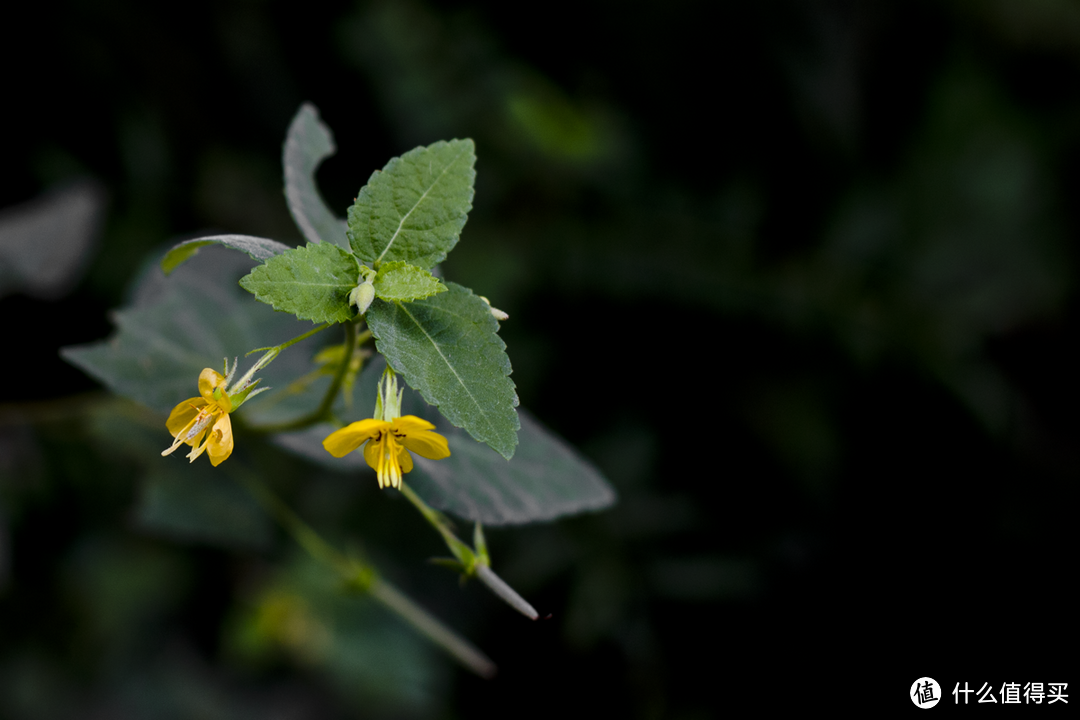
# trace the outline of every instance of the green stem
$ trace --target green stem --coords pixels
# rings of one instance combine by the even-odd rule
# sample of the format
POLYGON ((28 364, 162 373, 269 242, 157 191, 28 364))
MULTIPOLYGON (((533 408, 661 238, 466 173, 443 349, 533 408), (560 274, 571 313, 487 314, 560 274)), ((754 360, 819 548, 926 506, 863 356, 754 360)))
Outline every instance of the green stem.
POLYGON ((448 547, 456 558, 471 572, 471 567, 476 561, 476 557, 471 548, 456 537, 447 524, 442 514, 428 506, 403 480, 399 489, 404 496, 415 506, 428 521, 443 537, 448 547))
MULTIPOLYGON (((346 337, 345 342, 345 352, 341 363, 333 377, 331 383, 318 408, 308 414, 295 419, 281 423, 252 427, 255 431, 265 433, 273 433, 291 431, 305 428, 329 418, 331 409, 349 366, 351 358, 357 344, 357 332, 355 324, 348 322, 344 324, 346 337)), ((368 330, 360 336, 365 340, 371 336, 368 330)))
MULTIPOLYGON (((475 576, 494 593, 514 608, 534 621, 540 617, 536 610, 493 571, 485 548, 476 552, 453 534, 443 515, 429 506, 403 481, 399 487, 402 493, 443 537, 448 547, 458 561, 461 571, 467 576, 475 576)), ((482 543, 482 535, 478 525, 476 536, 482 543)))
POLYGON ((283 350, 331 326, 332 322, 324 324, 279 345, 254 349, 245 354, 245 357, 261 351, 265 353, 247 372, 240 380, 235 383, 235 387, 242 388, 246 387, 256 372, 270 364, 283 350))
POLYGON ((370 595, 412 625, 415 629, 448 652, 466 667, 485 679, 491 679, 496 673, 496 666, 486 655, 452 631, 389 583, 377 577, 369 589, 370 595))
POLYGON ((368 594, 474 673, 485 678, 493 678, 497 667, 487 656, 405 595, 393 585, 380 577, 375 567, 354 557, 349 557, 325 541, 311 526, 306 523, 283 501, 252 474, 242 472, 240 479, 259 504, 278 522, 311 557, 331 567, 342 576, 351 588, 368 594))

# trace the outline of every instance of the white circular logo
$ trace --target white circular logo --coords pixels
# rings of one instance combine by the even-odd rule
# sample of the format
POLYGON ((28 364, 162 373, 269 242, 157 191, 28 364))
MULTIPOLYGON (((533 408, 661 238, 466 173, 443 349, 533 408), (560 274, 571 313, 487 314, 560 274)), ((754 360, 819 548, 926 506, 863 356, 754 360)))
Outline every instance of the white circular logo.
POLYGON ((941 690, 939 685, 934 679, 927 677, 921 677, 912 684, 909 696, 913 703, 920 708, 925 709, 932 708, 938 703, 941 698, 941 690))

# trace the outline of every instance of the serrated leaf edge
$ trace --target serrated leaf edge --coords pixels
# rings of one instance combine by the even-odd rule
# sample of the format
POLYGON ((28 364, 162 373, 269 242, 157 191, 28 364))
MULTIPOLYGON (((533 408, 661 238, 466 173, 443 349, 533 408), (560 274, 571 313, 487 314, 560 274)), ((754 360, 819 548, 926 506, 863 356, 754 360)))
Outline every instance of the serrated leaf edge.
POLYGON ((371 281, 376 291, 376 297, 386 302, 411 302, 428 298, 448 290, 445 284, 439 281, 429 270, 416 266, 404 261, 393 261, 381 267, 379 271, 371 281), (428 293, 406 297, 397 297, 389 298, 379 294, 377 285, 378 275, 386 271, 396 265, 402 267, 411 267, 425 274, 436 281, 435 289, 428 293))
MULTIPOLYGON (((433 346, 440 357, 454 375, 460 385, 466 392, 473 403, 479 410, 492 434, 497 437, 499 434, 497 425, 490 418, 483 405, 473 395, 465 383, 434 340, 423 326, 402 302, 396 302, 396 304, 420 330, 433 346)), ((515 411, 515 427, 513 447, 516 448, 518 443, 517 432, 520 428, 520 421, 515 411)), ((519 401, 515 390, 511 407, 516 409, 519 401)), ((501 349, 505 352, 505 345, 500 338, 501 349)), ((468 322, 474 322, 469 318, 458 315, 468 322)), ((498 450, 499 454, 509 459, 502 451, 498 450)), ((504 373, 504 377, 509 377, 509 373, 504 373)), ((404 374, 407 380, 408 374, 404 374)))
MULTIPOLYGON (((251 293, 257 301, 270 305, 277 311, 289 313, 302 320, 311 320, 315 322, 346 322, 350 317, 344 319, 316 317, 307 314, 303 314, 280 307, 265 295, 245 285, 244 281, 251 277, 258 271, 266 267, 269 262, 264 262, 254 268, 246 275, 240 279, 239 284, 245 290, 251 293)), ((298 251, 306 250, 310 252, 309 248, 317 245, 332 247, 351 259, 358 264, 358 260, 353 254, 330 242, 312 243, 289 249, 298 251)), ((351 308, 345 303, 346 315, 351 315, 351 308)), ((301 283, 310 286, 318 286, 318 283, 301 283)), ((285 253, 274 257, 283 257, 285 253)), ((321 286, 330 287, 329 283, 321 286)))
MULTIPOLYGON (((373 265, 379 264, 396 240, 408 218, 423 201, 432 190, 467 151, 471 143, 467 141, 463 141, 465 147, 459 153, 444 169, 442 173, 431 184, 409 210, 401 219, 397 228, 385 247, 378 257, 373 261, 373 265)), ((400 162, 401 158, 396 159, 400 162)))

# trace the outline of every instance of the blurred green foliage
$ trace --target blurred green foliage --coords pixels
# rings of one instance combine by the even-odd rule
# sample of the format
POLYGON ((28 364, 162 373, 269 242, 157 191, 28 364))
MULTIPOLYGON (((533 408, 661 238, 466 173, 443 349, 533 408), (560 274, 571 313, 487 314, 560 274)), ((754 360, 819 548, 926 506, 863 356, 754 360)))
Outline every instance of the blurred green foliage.
POLYGON ((371 717, 546 716, 566 709, 617 717, 709 717, 791 688, 777 703, 805 704, 825 670, 863 675, 866 661, 911 644, 917 626, 936 629, 915 673, 962 680, 984 672, 1019 682, 1056 680, 1070 633, 1077 432, 1075 246, 1080 220, 1080 14, 1067 0, 924 3, 681 3, 656 6, 557 2, 528 13, 510 5, 406 1, 293 5, 241 2, 197 4, 188 11, 128 2, 28 8, 33 60, 5 44, 8 143, 0 203, 0 257, 8 373, 0 426, 0 716, 19 718, 371 717), (532 624, 442 569, 418 565, 442 549, 410 510, 350 476, 313 469, 274 447, 248 459, 313 524, 340 541, 357 535, 393 579, 472 638, 501 665, 490 683, 463 675, 360 599, 332 596, 283 539, 237 505, 235 541, 199 533, 199 504, 168 503, 185 517, 155 516, 161 498, 191 490, 138 447, 164 448, 161 420, 122 404, 100 405, 89 380, 57 359, 57 347, 102 339, 131 277, 176 238, 217 231, 299 241, 280 191, 280 135, 303 100, 317 103, 340 146, 317 174, 328 205, 347 208, 369 171, 409 148, 445 137, 474 137, 478 150, 477 196, 467 238, 443 266, 445 277, 476 289, 513 318, 502 326, 522 404, 582 450, 619 489, 620 505, 610 513, 487 534, 500 574, 552 620, 532 624), (96 256, 62 296, 36 294, 7 258, 21 237, 10 229, 56 184, 88 176, 109 190, 96 256))

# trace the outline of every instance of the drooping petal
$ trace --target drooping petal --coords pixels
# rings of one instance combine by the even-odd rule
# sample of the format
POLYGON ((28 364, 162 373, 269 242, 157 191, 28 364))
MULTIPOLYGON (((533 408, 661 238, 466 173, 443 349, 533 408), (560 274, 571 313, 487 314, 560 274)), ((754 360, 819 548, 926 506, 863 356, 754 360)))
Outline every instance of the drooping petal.
POLYGON ((174 441, 171 446, 161 453, 163 457, 171 454, 182 444, 187 443, 194 446, 202 434, 198 429, 200 426, 205 429, 208 412, 206 402, 201 398, 192 398, 175 406, 167 421, 167 428, 174 437, 174 441))
POLYGON ((403 474, 411 472, 414 464, 408 450, 403 447, 400 450, 397 457, 399 466, 403 474))
POLYGON ((405 436, 400 440, 402 444, 410 450, 426 458, 436 460, 449 457, 450 453, 447 440, 444 436, 430 431, 435 427, 430 423, 414 416, 405 416, 394 420, 394 429, 405 436))
POLYGON ((198 414, 201 408, 206 406, 207 402, 203 398, 195 397, 184 401, 175 406, 166 422, 167 428, 174 437, 181 435, 194 421, 198 414))
POLYGON ((443 459, 451 455, 446 438, 438 433, 427 431, 421 431, 406 436, 403 440, 405 447, 423 457, 434 460, 443 459))
POLYGON ((224 412, 218 419, 211 430, 206 449, 208 455, 213 466, 217 466, 231 455, 234 445, 230 416, 224 412))
POLYGON ((206 368, 200 373, 198 385, 200 394, 208 404, 218 405, 225 413, 231 412, 231 402, 225 391, 225 377, 210 368, 206 368))
MULTIPOLYGON (((351 424, 332 433, 323 442, 324 448, 334 456, 340 458, 353 451, 380 431, 389 429, 390 424, 384 421, 372 419, 366 419, 351 424)), ((365 459, 367 454, 369 448, 365 448, 365 459)), ((369 461, 369 465, 373 464, 369 461)))
POLYGON ((381 459, 384 454, 383 442, 371 440, 364 448, 363 453, 364 459, 371 468, 377 472, 380 472, 381 459))

